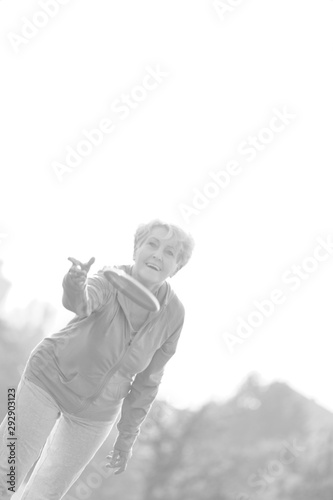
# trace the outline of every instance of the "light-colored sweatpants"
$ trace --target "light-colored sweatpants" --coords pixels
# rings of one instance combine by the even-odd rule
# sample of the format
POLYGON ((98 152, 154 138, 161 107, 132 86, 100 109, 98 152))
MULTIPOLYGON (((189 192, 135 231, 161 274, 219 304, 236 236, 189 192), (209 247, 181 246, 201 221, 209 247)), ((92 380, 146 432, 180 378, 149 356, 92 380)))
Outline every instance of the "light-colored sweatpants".
MULTIPOLYGON (((117 416, 115 414, 113 422, 96 422, 74 416, 61 411, 54 399, 45 391, 35 384, 22 376, 16 392, 16 436, 15 491, 17 491, 33 464, 39 459, 24 490, 21 500, 60 500, 75 482, 110 433, 117 416)), ((9 448, 7 414, 0 427, 0 499, 6 500, 14 494, 8 490, 8 475, 10 466, 8 462, 9 448)))

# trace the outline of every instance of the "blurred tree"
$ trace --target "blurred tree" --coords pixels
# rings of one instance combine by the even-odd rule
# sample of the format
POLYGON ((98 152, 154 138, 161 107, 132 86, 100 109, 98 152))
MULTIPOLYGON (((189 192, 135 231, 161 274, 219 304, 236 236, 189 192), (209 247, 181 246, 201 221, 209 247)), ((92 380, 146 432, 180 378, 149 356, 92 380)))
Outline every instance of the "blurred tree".
POLYGON ((2 420, 7 411, 7 392, 9 387, 17 387, 19 380, 31 351, 42 339, 55 316, 55 310, 52 306, 34 300, 28 305, 26 309, 16 311, 12 320, 8 314, 7 318, 0 317, 0 419, 2 420), (21 318, 18 327, 17 320, 18 315, 21 318))

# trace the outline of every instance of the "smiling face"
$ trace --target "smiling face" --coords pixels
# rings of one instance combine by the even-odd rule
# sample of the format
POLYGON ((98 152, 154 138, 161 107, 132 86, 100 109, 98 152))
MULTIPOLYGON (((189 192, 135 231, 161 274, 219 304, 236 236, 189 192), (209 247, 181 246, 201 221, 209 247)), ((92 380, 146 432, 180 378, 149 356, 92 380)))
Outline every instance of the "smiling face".
POLYGON ((155 227, 143 243, 136 251, 134 257, 135 263, 133 267, 133 277, 137 279, 144 285, 152 291, 156 291, 166 278, 172 276, 177 269, 178 261, 177 259, 180 248, 177 238, 173 237, 164 239, 168 231, 163 227, 155 227))

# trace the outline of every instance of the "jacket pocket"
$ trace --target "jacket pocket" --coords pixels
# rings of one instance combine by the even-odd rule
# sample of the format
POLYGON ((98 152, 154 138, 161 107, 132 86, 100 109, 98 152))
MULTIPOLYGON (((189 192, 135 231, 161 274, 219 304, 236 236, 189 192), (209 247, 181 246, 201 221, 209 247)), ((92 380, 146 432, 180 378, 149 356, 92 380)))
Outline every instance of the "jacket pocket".
POLYGON ((60 367, 58 362, 56 358, 52 356, 54 363, 55 363, 60 381, 69 389, 77 395, 84 398, 91 397, 96 391, 100 380, 96 379, 89 380, 87 377, 83 377, 78 371, 74 371, 70 373, 65 374, 60 367))
POLYGON ((131 383, 128 381, 117 381, 113 382, 109 381, 109 382, 103 390, 102 393, 104 398, 111 401, 119 401, 125 398, 127 395, 130 389, 131 383))

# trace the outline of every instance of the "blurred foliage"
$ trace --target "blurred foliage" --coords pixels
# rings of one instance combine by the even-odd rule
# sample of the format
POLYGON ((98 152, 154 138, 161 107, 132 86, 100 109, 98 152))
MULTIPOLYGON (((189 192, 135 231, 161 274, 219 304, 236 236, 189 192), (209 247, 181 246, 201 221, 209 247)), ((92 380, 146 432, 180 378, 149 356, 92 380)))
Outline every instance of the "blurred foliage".
POLYGON ((31 351, 44 337, 55 316, 55 309, 50 305, 46 303, 41 303, 36 300, 31 301, 24 310, 18 309, 13 311, 5 317, 2 311, 2 306, 10 289, 10 283, 1 275, 1 261, 0 263, 0 418, 3 419, 7 410, 7 391, 9 387, 16 387, 19 381, 24 368, 31 351))
MULTIPOLYGON (((261 386, 255 377, 251 376, 233 399, 223 404, 210 403, 195 411, 175 409, 163 401, 156 400, 142 427, 141 433, 134 448, 134 454, 124 475, 105 477, 100 487, 83 490, 81 485, 90 483, 89 476, 95 469, 90 464, 65 498, 71 500, 86 498, 93 500, 115 499, 120 500, 297 500, 333 500, 333 416, 314 402, 305 398, 282 383, 274 383, 266 387, 261 386), (317 421, 312 422, 314 413, 317 421), (306 425, 308 421, 312 421, 311 426, 306 425), (82 488, 76 489, 80 483, 82 488)), ((97 462, 103 462, 116 434, 112 438, 96 455, 97 462)))
MULTIPOLYGON (((262 385, 257 374, 251 374, 233 398, 223 403, 209 403, 195 411, 175 409, 164 401, 156 400, 143 424, 126 472, 117 476, 105 467, 107 454, 111 450, 117 434, 115 426, 106 441, 66 496, 65 500, 205 500, 333 500, 333 418, 332 414, 293 390, 286 384, 277 382, 267 386, 262 385)), ((1 419, 5 414, 7 387, 16 386, 31 351, 49 331, 54 312, 50 305, 33 302, 23 311, 17 311, 9 318, 4 318, 0 311, 0 388, 1 394, 0 405, 1 419)), ((0 277, 0 289, 7 290, 11 287, 2 286, 0 277)))

